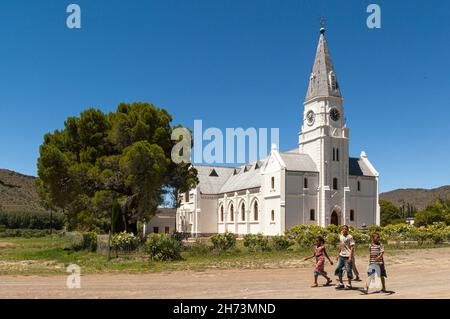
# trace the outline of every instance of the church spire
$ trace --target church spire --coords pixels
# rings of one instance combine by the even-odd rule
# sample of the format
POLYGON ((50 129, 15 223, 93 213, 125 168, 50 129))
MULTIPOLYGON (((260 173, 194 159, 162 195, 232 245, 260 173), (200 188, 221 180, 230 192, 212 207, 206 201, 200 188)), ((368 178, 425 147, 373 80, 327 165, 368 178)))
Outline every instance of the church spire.
POLYGON ((305 102, 316 97, 328 97, 326 96, 342 97, 330 55, 325 37, 325 28, 322 22, 320 30, 320 36, 316 54, 310 78, 308 90, 305 98, 305 102))

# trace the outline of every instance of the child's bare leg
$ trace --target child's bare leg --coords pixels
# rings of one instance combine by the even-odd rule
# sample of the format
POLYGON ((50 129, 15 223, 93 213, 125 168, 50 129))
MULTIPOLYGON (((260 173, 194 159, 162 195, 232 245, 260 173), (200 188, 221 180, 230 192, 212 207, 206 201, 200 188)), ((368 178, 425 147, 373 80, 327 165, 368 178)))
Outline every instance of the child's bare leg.
POLYGON ((314 274, 314 282, 312 286, 310 287, 317 287, 318 285, 318 275, 314 274))
POLYGON ((332 281, 330 277, 326 275, 323 275, 323 276, 327 281, 326 285, 329 285, 332 281))
POLYGON ((386 290, 385 281, 385 277, 382 276, 381 279, 382 287, 382 291, 385 291, 386 290))

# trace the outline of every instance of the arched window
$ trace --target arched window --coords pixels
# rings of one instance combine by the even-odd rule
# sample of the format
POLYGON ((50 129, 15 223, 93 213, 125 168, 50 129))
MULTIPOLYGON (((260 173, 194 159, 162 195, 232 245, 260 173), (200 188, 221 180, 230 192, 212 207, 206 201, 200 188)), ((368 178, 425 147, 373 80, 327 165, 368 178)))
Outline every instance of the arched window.
POLYGON ((304 189, 308 189, 308 178, 305 177, 304 180, 304 189))
POLYGON ((232 221, 233 223, 234 219, 234 207, 232 203, 230 206, 230 221, 232 221))
POLYGON ((333 190, 338 190, 338 180, 337 178, 333 178, 333 190))
POLYGON ((275 212, 273 209, 271 212, 271 220, 272 222, 275 221, 275 212))
POLYGON ((225 207, 221 206, 220 211, 220 221, 223 222, 224 222, 224 208, 225 207))
POLYGON ((354 210, 350 210, 350 221, 354 221, 355 216, 354 215, 354 210))
POLYGON ((357 183, 357 190, 360 191, 361 191, 361 183, 359 180, 357 183))
POLYGON ((336 150, 337 149, 333 148, 333 159, 331 160, 335 161, 336 159, 336 150))
POLYGON ((256 200, 254 203, 253 212, 254 221, 258 221, 259 215, 258 208, 258 204, 256 200))
POLYGON ((316 210, 312 209, 310 211, 310 219, 311 221, 315 221, 315 211, 316 210))
POLYGON ((271 177, 271 189, 274 189, 275 187, 275 177, 271 177))
POLYGON ((340 161, 339 150, 339 148, 336 148, 336 161, 340 161))
POLYGON ((241 210, 241 220, 244 221, 245 221, 245 205, 246 204, 242 203, 241 210))

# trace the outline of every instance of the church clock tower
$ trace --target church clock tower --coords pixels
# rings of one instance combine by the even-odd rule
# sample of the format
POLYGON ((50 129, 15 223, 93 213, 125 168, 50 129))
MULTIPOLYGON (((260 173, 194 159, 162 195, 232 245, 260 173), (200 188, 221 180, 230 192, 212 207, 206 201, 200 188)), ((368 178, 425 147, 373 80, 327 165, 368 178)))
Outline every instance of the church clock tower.
POLYGON ((303 124, 299 136, 299 152, 308 154, 315 163, 319 172, 318 203, 318 225, 323 226, 330 224, 344 224, 346 213, 346 193, 348 189, 349 147, 349 130, 346 126, 344 114, 344 102, 329 52, 325 36, 325 28, 321 27, 320 36, 312 71, 309 80, 309 85, 304 102, 303 124))

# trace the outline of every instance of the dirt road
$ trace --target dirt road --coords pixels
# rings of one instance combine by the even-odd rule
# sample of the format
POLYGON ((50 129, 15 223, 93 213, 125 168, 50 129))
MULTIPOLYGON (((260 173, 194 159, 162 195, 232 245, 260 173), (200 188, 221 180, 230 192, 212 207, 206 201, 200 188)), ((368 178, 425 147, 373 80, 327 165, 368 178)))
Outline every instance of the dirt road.
MULTIPOLYGON (((312 268, 298 268, 242 270, 209 270, 202 272, 185 271, 137 274, 103 274, 81 275, 81 289, 67 289, 65 276, 0 276, 0 298, 450 298, 450 248, 440 248, 438 249, 404 251, 387 260, 387 270, 388 274, 387 289, 396 292, 388 295, 384 294, 363 295, 358 291, 337 291, 332 287, 309 288, 312 280, 312 268)), ((364 271, 365 263, 360 259, 359 268, 364 271)), ((363 287, 363 282, 355 282, 354 287, 363 287)), ((328 264, 328 271, 332 273, 332 269, 328 264)))

